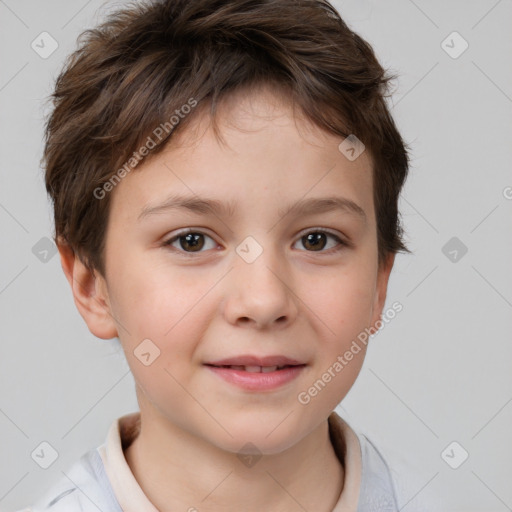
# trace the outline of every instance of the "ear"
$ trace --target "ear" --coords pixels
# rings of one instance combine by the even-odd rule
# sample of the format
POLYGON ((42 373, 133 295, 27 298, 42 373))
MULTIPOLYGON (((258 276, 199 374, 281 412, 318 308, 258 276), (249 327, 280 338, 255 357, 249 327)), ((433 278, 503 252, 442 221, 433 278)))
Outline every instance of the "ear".
POLYGON ((378 270, 372 318, 371 322, 371 326, 374 327, 376 322, 380 319, 386 299, 389 277, 395 261, 395 254, 391 253, 387 257, 385 261, 379 266, 378 270))
POLYGON ((104 339, 111 339, 118 336, 116 324, 111 312, 108 297, 106 282, 104 278, 96 271, 89 270, 75 254, 71 247, 66 243, 57 243, 60 256, 62 268, 71 287, 76 307, 89 328, 90 332, 99 338, 104 339))

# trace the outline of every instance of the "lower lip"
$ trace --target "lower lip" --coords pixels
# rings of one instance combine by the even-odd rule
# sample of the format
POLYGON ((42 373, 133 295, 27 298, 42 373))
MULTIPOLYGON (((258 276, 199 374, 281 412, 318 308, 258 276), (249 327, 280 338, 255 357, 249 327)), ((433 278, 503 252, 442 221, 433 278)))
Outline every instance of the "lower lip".
POLYGON ((226 381, 231 383, 246 390, 257 391, 273 390, 288 383, 297 378, 306 365, 298 365, 267 373, 259 372, 249 372, 222 367, 206 366, 208 368, 226 381))

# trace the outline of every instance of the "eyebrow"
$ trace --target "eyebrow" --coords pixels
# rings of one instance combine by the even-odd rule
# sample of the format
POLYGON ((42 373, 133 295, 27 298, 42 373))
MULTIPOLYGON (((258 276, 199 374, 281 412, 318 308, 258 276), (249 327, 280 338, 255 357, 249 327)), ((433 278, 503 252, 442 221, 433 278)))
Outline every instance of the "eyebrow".
MULTIPOLYGON (((237 208, 237 203, 234 201, 223 202, 216 199, 202 198, 196 196, 176 195, 172 195, 163 202, 155 205, 146 205, 142 210, 138 217, 138 221, 155 214, 163 213, 174 210, 185 210, 202 215, 211 215, 218 216, 233 217, 237 208)), ((290 214, 295 216, 316 214, 339 210, 359 217, 362 221, 367 222, 367 217, 365 211, 356 203, 348 198, 333 196, 327 197, 302 199, 294 204, 278 210, 278 214, 280 218, 290 214)))

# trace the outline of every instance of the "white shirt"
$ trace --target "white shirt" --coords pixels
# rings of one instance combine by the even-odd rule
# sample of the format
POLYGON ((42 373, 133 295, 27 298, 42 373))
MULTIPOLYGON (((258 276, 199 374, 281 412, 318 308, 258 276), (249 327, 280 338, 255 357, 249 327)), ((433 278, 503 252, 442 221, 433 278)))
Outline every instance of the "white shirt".
MULTIPOLYGON (((33 506, 17 512, 99 512, 159 512, 146 496, 134 476, 125 458, 123 450, 130 444, 136 434, 135 424, 140 418, 140 412, 134 412, 121 417, 114 421, 109 429, 105 443, 98 447, 87 452, 66 471, 66 475, 54 485, 33 506)), ((356 434, 348 424, 336 413, 332 412, 328 419, 330 436, 335 452, 344 468, 344 483, 342 493, 332 512, 399 512, 396 493, 389 468, 379 451, 366 436, 356 434)))

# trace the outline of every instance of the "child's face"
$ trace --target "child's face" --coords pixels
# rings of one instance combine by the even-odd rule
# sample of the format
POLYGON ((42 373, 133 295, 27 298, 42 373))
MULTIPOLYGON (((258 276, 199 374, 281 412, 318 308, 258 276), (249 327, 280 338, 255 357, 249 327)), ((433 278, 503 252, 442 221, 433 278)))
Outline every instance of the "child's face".
POLYGON ((264 453, 276 453, 295 444, 327 418, 353 385, 364 359, 364 348, 305 405, 298 400, 349 348, 360 332, 380 318, 392 263, 378 271, 376 222, 373 201, 370 159, 366 151, 352 163, 337 149, 341 139, 324 133, 294 118, 291 110, 266 91, 247 99, 237 95, 219 113, 226 146, 222 146, 204 123, 208 117, 201 117, 183 134, 196 135, 178 148, 175 143, 123 179, 113 192, 105 249, 106 284, 99 278, 116 329, 139 390, 140 409, 165 425, 169 423, 221 448, 236 452, 249 440, 264 453), (304 364, 279 382, 281 369, 268 374, 275 384, 265 387, 265 372, 255 375, 245 370, 214 370, 206 364, 245 355, 258 357, 283 356, 304 364), (224 212, 193 211, 182 208, 159 208, 172 196, 178 195, 233 204, 232 216, 224 212), (349 207, 283 215, 295 203, 328 197, 356 203, 364 215, 349 207), (147 367, 134 353, 143 340, 149 339, 161 354, 147 367), (186 228, 197 234, 175 239, 170 246, 165 244, 186 228), (327 230, 335 236, 320 234, 318 230, 327 230), (339 245, 337 237, 351 245, 339 245))

